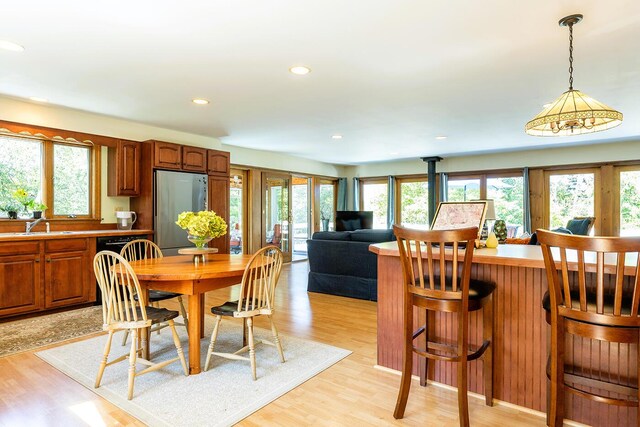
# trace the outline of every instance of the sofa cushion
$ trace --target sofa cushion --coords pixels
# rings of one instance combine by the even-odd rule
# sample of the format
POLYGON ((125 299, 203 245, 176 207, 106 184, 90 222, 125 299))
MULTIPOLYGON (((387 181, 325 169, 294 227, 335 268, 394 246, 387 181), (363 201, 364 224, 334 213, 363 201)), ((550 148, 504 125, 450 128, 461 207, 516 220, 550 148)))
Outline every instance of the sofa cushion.
POLYGON ((572 219, 568 221, 566 228, 570 230, 572 234, 577 235, 588 235, 589 228, 591 223, 591 218, 585 218, 583 219, 572 219))
POLYGON ((345 241, 352 240, 350 236, 352 232, 348 231, 321 231, 313 233, 312 238, 314 240, 336 240, 345 241))
POLYGON ((376 243, 389 241, 393 241, 395 238, 392 230, 382 229, 360 229, 362 230, 357 230, 351 233, 351 241, 367 242, 376 243))
POLYGON ((362 224, 360 219, 359 218, 355 218, 355 219, 342 220, 343 227, 345 231, 353 231, 362 228, 362 224))

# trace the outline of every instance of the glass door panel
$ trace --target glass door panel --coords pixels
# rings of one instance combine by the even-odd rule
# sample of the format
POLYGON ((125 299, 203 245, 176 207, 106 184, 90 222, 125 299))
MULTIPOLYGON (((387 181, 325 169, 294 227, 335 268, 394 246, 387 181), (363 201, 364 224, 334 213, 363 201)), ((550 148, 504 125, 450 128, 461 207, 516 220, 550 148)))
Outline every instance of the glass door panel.
POLYGON ((319 205, 320 211, 321 231, 331 231, 335 230, 334 220, 335 222, 335 190, 336 186, 333 182, 329 183, 320 182, 319 187, 319 205))
POLYGON ((244 253, 245 231, 245 227, 244 214, 245 210, 244 187, 245 180, 244 175, 244 171, 232 169, 230 179, 230 210, 229 214, 230 221, 229 225, 230 253, 235 254, 244 253))
POLYGON ((263 215, 263 245, 277 245, 282 251, 286 262, 291 261, 291 213, 290 209, 291 203, 291 175, 267 173, 265 172, 262 179, 263 193, 262 207, 263 215))
POLYGON ((310 183, 311 179, 306 177, 292 177, 292 202, 291 206, 292 218, 292 247, 294 260, 301 260, 307 258, 307 240, 310 236, 311 223, 310 218, 311 209, 310 208, 310 202, 311 188, 310 183))

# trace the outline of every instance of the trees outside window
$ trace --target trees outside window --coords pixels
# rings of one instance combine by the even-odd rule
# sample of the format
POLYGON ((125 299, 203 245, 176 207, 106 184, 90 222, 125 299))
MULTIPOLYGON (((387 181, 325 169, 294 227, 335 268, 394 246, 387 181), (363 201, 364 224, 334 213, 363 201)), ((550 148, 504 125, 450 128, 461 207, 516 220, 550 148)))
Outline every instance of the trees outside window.
POLYGON ((553 174, 549 175, 548 185, 549 193, 549 228, 566 227, 568 221, 573 218, 582 216, 591 217, 595 216, 595 173, 572 173, 570 174, 553 174))
POLYGON ((466 201, 481 199, 481 182, 480 178, 466 179, 461 179, 449 178, 447 185, 447 201, 466 201))
MULTIPOLYGON (((31 216, 30 210, 37 210, 34 205, 46 205, 47 217, 89 217, 99 216, 100 212, 94 212, 93 200, 99 199, 99 194, 94 194, 97 190, 97 186, 93 185, 93 180, 98 179, 99 167, 94 172, 93 165, 98 163, 100 149, 88 144, 62 142, 17 136, 3 135, 0 139, 0 209, 4 210, 15 201, 16 190, 23 190, 24 200, 28 199, 32 202, 29 208, 22 206, 22 217, 31 216)), ((3 217, 7 216, 6 211, 1 213, 3 217)))
POLYGON ((620 171, 620 218, 619 216, 620 225, 619 232, 620 236, 640 236, 640 170, 620 171))
POLYGON ((388 186, 386 182, 374 181, 362 181, 361 186, 361 209, 367 211, 373 211, 373 229, 387 229, 387 223, 388 191, 388 186))
POLYGON ((430 226, 428 218, 428 184, 426 180, 419 180, 399 179, 400 207, 400 216, 399 221, 402 226, 418 229, 428 229, 430 226))
POLYGON ((521 234, 524 223, 524 182, 522 176, 514 176, 510 177, 491 177, 487 178, 487 199, 493 199, 496 213, 496 219, 504 220, 512 235, 516 236, 521 234))

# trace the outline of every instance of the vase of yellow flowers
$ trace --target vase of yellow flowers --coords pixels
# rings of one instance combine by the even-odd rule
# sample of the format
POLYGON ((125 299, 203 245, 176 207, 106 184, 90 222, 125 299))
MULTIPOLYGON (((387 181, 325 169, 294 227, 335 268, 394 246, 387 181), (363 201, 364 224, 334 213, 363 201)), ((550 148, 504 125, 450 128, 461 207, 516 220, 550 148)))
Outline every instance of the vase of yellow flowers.
POLYGON ((176 224, 181 228, 187 231, 188 235, 188 240, 193 243, 196 247, 200 249, 204 248, 209 241, 215 238, 225 235, 227 231, 227 225, 223 218, 218 215, 213 211, 200 211, 195 213, 190 211, 179 214, 176 224))

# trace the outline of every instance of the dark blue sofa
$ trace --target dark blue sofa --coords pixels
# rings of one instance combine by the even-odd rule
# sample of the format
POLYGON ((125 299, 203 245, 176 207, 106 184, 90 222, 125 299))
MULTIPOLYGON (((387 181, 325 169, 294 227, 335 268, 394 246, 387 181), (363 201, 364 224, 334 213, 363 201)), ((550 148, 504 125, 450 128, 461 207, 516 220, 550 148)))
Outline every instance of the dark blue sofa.
POLYGON ((370 244, 395 240, 392 230, 362 229, 353 231, 329 232, 315 232, 311 239, 307 241, 308 256, 310 270, 308 278, 308 291, 377 301, 377 255, 369 251, 370 244))

